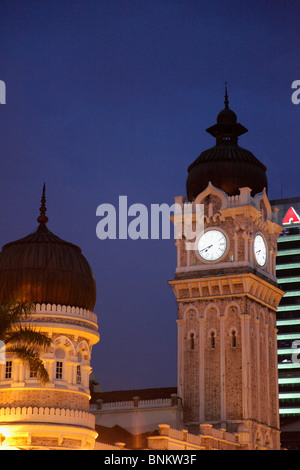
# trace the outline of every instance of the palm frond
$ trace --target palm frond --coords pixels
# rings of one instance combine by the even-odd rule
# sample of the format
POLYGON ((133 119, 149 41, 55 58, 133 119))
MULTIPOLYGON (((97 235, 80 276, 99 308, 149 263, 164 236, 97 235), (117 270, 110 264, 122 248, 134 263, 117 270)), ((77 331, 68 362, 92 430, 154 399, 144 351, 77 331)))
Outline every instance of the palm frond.
POLYGON ((15 354, 30 366, 30 368, 38 373, 41 383, 45 383, 50 379, 42 361, 39 356, 41 350, 45 350, 51 345, 51 340, 47 335, 42 333, 31 326, 25 326, 21 323, 25 321, 30 321, 30 317, 34 310, 34 305, 29 302, 22 301, 21 298, 5 304, 0 304, 0 340, 4 342, 6 352, 10 352, 15 354))
POLYGON ((31 327, 24 326, 20 326, 20 327, 16 329, 12 329, 6 332, 4 336, 4 340, 5 344, 12 343, 18 345, 27 344, 33 346, 38 346, 45 349, 51 345, 51 339, 47 335, 31 327))
POLYGON ((9 345, 6 349, 6 352, 14 354, 29 366, 32 371, 37 372, 41 383, 44 384, 49 381, 49 376, 47 371, 42 360, 40 359, 38 351, 34 347, 22 345, 24 346, 9 345))
POLYGON ((3 334, 14 326, 20 325, 21 320, 26 320, 31 313, 34 307, 30 302, 25 302, 20 300, 16 300, 3 304, 0 303, 0 339, 3 340, 3 334))

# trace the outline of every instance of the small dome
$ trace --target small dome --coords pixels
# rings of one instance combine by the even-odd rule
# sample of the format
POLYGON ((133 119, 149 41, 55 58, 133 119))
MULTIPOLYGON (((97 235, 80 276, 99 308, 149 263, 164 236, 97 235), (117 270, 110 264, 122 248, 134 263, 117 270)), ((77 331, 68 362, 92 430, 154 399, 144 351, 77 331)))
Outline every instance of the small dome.
POLYGON ((238 137, 247 132, 246 128, 237 122, 237 117, 235 113, 229 109, 227 91, 226 89, 225 100, 225 108, 218 115, 216 124, 207 129, 207 132, 216 138, 216 145, 213 147, 202 152, 198 158, 188 167, 188 176, 186 184, 187 194, 188 201, 193 201, 208 185, 210 181, 213 186, 221 189, 230 196, 239 194, 239 189, 243 187, 250 187, 252 196, 268 188, 266 169, 265 165, 258 160, 251 152, 243 148, 238 145, 238 137))
POLYGON ((237 122, 237 117, 235 113, 231 109, 227 108, 226 108, 220 112, 217 117, 217 124, 225 125, 229 125, 236 124, 237 122))
POLYGON ((251 195, 253 196, 268 187, 266 172, 266 167, 249 151, 237 145, 225 141, 222 145, 218 145, 202 152, 198 158, 189 166, 186 186, 188 200, 193 201, 203 191, 204 191, 210 182, 217 188, 221 189, 230 196, 239 194, 239 188, 243 187, 247 187, 251 188, 251 195))
POLYGON ((96 302, 96 283, 91 269, 79 247, 61 239, 51 232, 46 226, 48 219, 45 215, 46 209, 42 202, 41 214, 38 218, 39 226, 35 232, 19 240, 4 245, 0 254, 0 283, 1 289, 0 296, 2 304, 18 298, 36 303, 47 303, 59 305, 73 306, 93 310, 96 302))

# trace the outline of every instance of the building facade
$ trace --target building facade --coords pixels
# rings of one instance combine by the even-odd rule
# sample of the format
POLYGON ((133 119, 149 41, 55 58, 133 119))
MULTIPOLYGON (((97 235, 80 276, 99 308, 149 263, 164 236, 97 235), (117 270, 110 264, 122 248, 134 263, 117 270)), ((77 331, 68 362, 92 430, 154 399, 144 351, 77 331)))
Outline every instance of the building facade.
POLYGON ((300 197, 271 201, 270 203, 278 208, 279 221, 282 225, 283 229, 278 238, 278 252, 276 260, 276 273, 279 286, 285 293, 279 305, 277 313, 278 343, 279 409, 283 446, 300 449, 300 427, 299 423, 300 415, 300 358, 296 351, 300 345, 300 216, 300 197))

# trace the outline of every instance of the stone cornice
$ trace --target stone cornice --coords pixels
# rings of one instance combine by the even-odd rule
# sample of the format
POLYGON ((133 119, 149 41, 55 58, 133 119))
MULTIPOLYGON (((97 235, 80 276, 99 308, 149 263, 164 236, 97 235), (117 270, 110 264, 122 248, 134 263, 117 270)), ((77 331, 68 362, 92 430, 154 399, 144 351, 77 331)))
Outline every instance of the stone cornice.
POLYGON ((41 328, 42 331, 47 331, 47 327, 51 330, 63 331, 65 333, 78 331, 88 335, 91 340, 92 344, 95 344, 99 339, 97 320, 97 316, 95 313, 88 310, 76 307, 64 306, 52 304, 36 304, 34 309, 28 319, 24 320, 24 324, 30 324, 33 326, 41 328))
POLYGON ((251 273, 245 273, 243 274, 234 274, 209 277, 176 279, 168 282, 172 287, 176 297, 177 301, 186 302, 205 299, 210 300, 217 298, 227 298, 247 296, 276 311, 279 303, 284 292, 276 286, 251 273))

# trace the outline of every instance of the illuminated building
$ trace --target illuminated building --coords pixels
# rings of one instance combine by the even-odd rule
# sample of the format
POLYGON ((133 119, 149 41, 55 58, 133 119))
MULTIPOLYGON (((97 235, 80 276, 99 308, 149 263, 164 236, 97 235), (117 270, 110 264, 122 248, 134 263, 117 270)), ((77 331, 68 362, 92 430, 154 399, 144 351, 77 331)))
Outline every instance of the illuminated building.
POLYGON ((300 356, 296 353, 300 345, 300 217, 300 197, 271 201, 271 203, 279 209, 279 220, 284 228, 278 238, 278 252, 276 262, 276 269, 278 284, 285 293, 279 305, 277 313, 278 342, 279 407, 283 446, 300 449, 300 428, 299 424, 300 420, 300 356))
MULTIPOLYGON (((268 201, 266 168, 252 153, 238 145, 238 138, 248 130, 237 122, 236 114, 230 109, 226 91, 225 108, 217 115, 217 123, 206 130, 217 140, 213 147, 203 151, 188 169, 187 200, 194 215, 198 203, 204 206, 204 234, 199 234, 194 249, 188 249, 186 238, 176 240, 177 264, 174 280, 169 281, 177 302, 178 350, 177 386, 169 389, 159 389, 106 392, 92 390, 91 406, 89 410, 89 371, 92 346, 98 341, 97 319, 93 311, 96 298, 96 285, 90 268, 78 247, 62 240, 48 230, 44 194, 37 231, 22 239, 5 245, 0 256, 0 284, 4 289, 4 301, 22 292, 25 298, 37 304, 32 323, 51 336, 52 346, 43 358, 50 376, 50 383, 43 387, 19 359, 8 355, 5 366, 0 366, 0 436, 6 446, 34 449, 92 449, 98 432, 95 448, 106 450, 129 448, 203 450, 235 450, 280 449, 276 312, 284 291, 277 285, 276 270, 277 238, 282 229, 278 221, 278 212, 268 201)), ((186 202, 183 196, 174 198, 180 206, 186 202)))
POLYGON ((46 217, 45 194, 43 194, 37 230, 24 238, 7 244, 3 247, 0 256, 0 281, 3 303, 22 295, 23 299, 34 303, 35 307, 30 319, 22 322, 48 334, 52 341, 50 348, 42 356, 49 375, 49 381, 43 386, 36 375, 19 359, 10 353, 6 353, 6 364, 0 364, 0 434, 5 448, 33 449, 93 449, 96 437, 94 416, 89 412, 89 378, 92 347, 99 339, 96 315, 93 311, 96 299, 96 285, 90 266, 82 254, 80 248, 57 237, 47 227, 48 218, 46 217))

